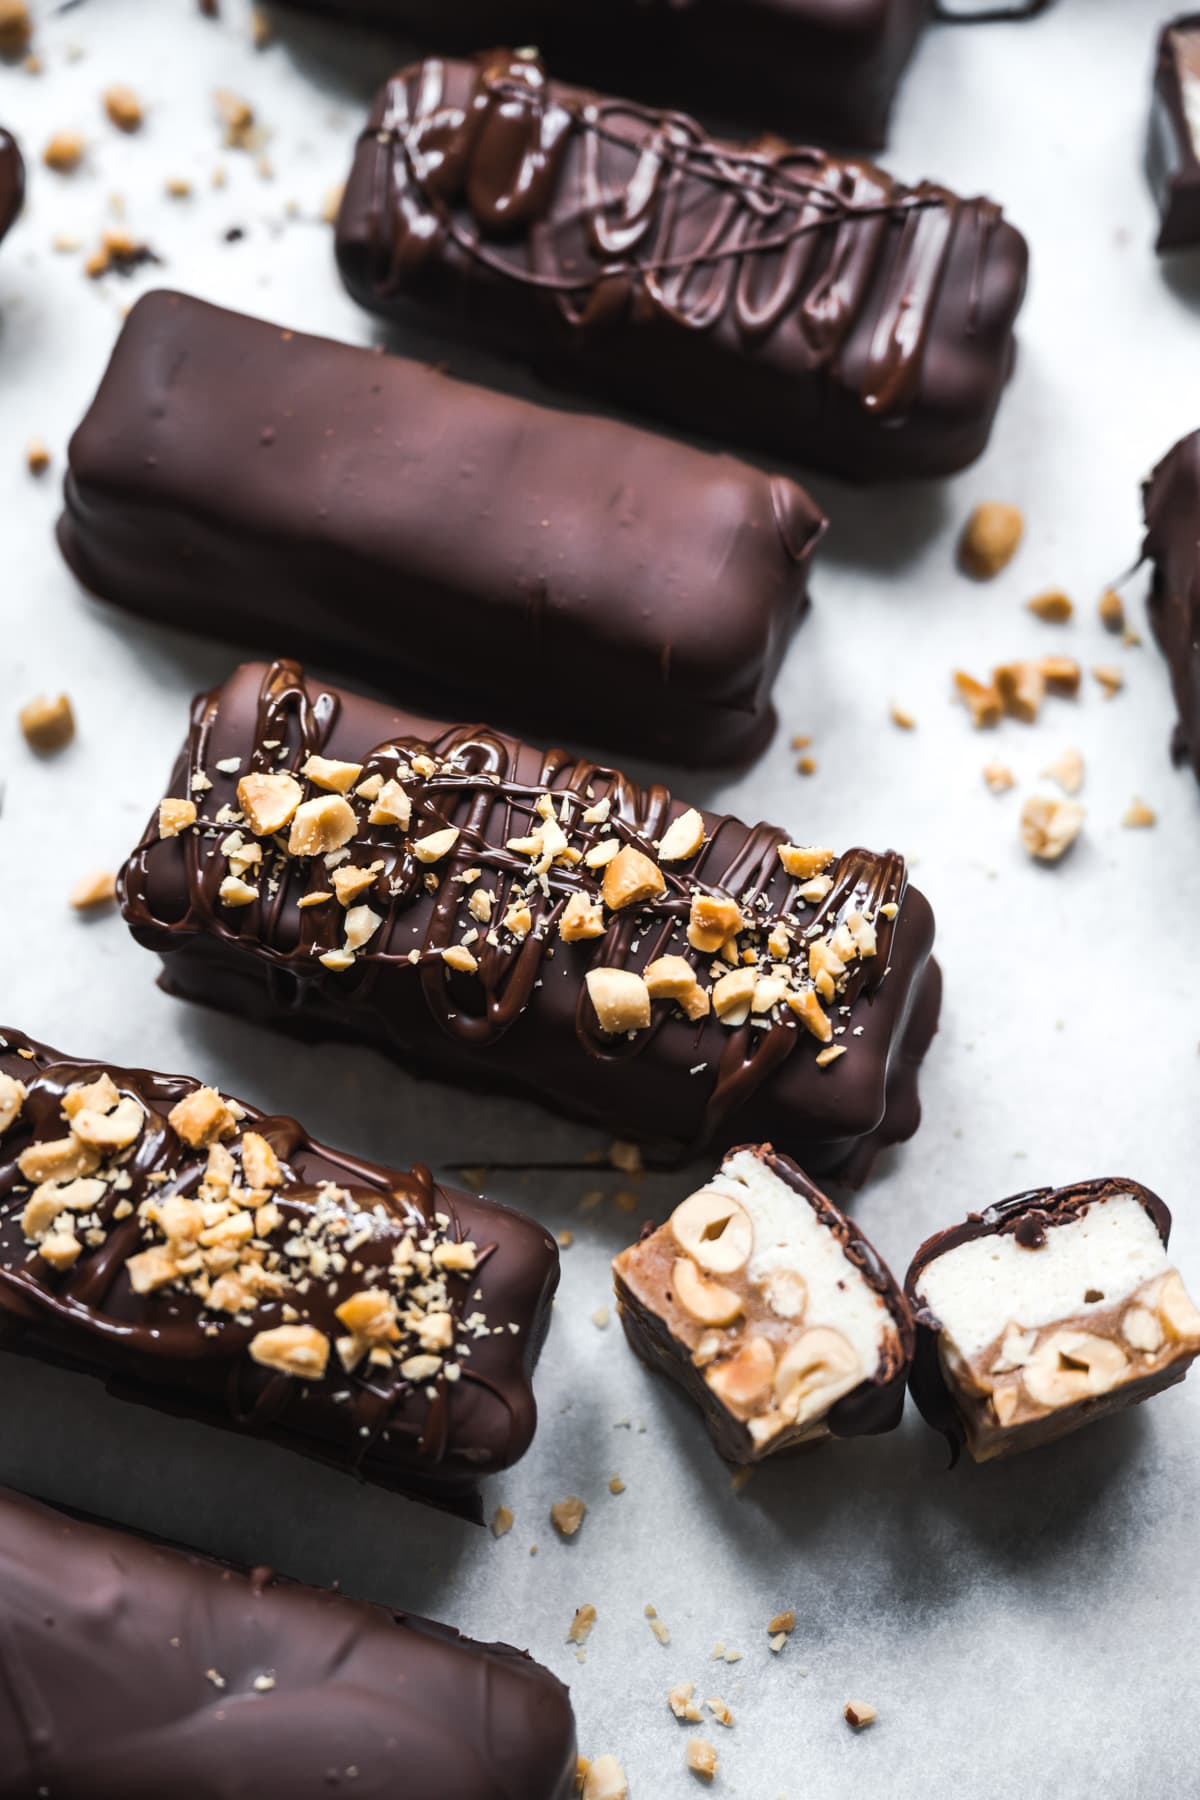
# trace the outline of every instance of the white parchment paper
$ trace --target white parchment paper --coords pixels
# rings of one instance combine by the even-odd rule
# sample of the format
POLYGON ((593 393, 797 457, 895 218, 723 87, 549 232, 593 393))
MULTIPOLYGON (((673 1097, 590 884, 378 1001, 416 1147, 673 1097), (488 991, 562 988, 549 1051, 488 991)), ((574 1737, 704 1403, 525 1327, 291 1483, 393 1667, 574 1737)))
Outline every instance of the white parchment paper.
MULTIPOLYGON (((91 866, 117 867, 159 796, 195 689, 225 675, 237 650, 137 625, 78 593, 51 538, 67 436, 87 405, 129 299, 159 281, 296 326, 368 343, 374 328, 340 293, 321 204, 344 173, 369 92, 401 57, 394 43, 280 17, 275 42, 256 52, 241 0, 207 23, 188 0, 91 0, 59 15, 37 0, 42 75, 0 65, 0 115, 30 153, 30 204, 0 253, 0 1018, 67 1050, 202 1075, 347 1147, 401 1163, 498 1164, 488 1189, 574 1236, 539 1381, 542 1429, 527 1461, 489 1489, 517 1518, 503 1541, 275 1451, 113 1403, 94 1385, 0 1358, 0 1480, 219 1552, 423 1611, 527 1647, 571 1683, 584 1750, 621 1756, 636 1800, 673 1800, 696 1792, 665 1691, 683 1679, 732 1706, 736 1724, 702 1728, 721 1753, 716 1791, 753 1800, 987 1800, 1194 1795, 1198 1785, 1196 1525, 1200 1383, 1012 1465, 945 1473, 942 1447, 911 1412, 900 1432, 761 1471, 739 1495, 687 1404, 633 1360, 613 1322, 600 1326, 611 1254, 678 1201, 703 1170, 629 1180, 582 1164, 603 1141, 527 1107, 416 1084, 366 1052, 306 1049, 167 999, 115 915, 84 922, 66 909, 70 884, 91 866), (92 284, 56 235, 97 243, 115 194, 164 267, 92 284), (76 701, 79 740, 53 763, 31 757, 14 723, 22 701, 64 687, 76 701), (246 95, 269 131, 273 180, 221 144, 210 95, 218 85, 246 95), (132 83, 148 106, 145 130, 125 139, 105 121, 98 95, 113 80, 132 83), (63 178, 39 166, 46 137, 68 127, 88 135, 86 166, 63 178), (573 1493, 590 1509, 573 1543, 555 1538, 548 1507, 573 1493), (577 1604, 599 1609, 584 1663, 564 1639, 577 1604), (792 1605, 798 1626, 780 1655, 768 1651, 767 1621, 792 1605), (28 476, 23 446, 36 433, 54 450, 50 476, 28 476), (842 1720, 847 1698, 875 1703, 878 1723, 856 1737, 842 1720), (192 199, 165 198, 170 176, 192 180, 192 199), (647 1603, 671 1630, 666 1647, 650 1633, 647 1603)), ((1032 25, 930 30, 899 103, 888 165, 998 197, 1032 241, 1033 273, 1017 372, 985 460, 952 482, 866 494, 813 481, 835 524, 814 578, 815 612, 795 639, 778 691, 782 729, 760 764, 735 781, 693 781, 694 797, 780 821, 800 840, 902 847, 936 907, 947 986, 943 1026, 924 1073, 925 1124, 856 1202, 859 1217, 900 1273, 926 1233, 1025 1186, 1123 1172, 1158 1188, 1175 1210, 1177 1261, 1200 1282, 1197 1170, 1200 792, 1166 756, 1172 705, 1156 648, 1124 648, 1100 630, 1095 598, 1138 554, 1138 481, 1178 435, 1200 423, 1200 265, 1159 265, 1140 159, 1159 6, 1146 0, 1062 0, 1032 25), (950 696, 950 670, 1054 650, 1122 667, 1126 688, 1110 702, 1089 678, 1079 702, 1049 701, 1039 725, 978 736, 950 696), (1087 834, 1063 866, 1034 867, 1018 847, 1017 811, 1045 765, 1073 744, 1087 759, 1087 834), (954 570, 953 539, 969 507, 984 497, 1016 502, 1028 520, 1024 548, 999 581, 976 587, 954 570), (1078 623, 1056 631, 1023 611, 1023 600, 1053 584, 1077 598, 1078 623), (994 798, 980 772, 992 757, 1012 765, 1020 788, 994 798), (801 778, 787 739, 811 733, 818 774, 801 778), (1152 831, 1120 826, 1135 794, 1158 812, 1152 831), (918 720, 909 734, 889 722, 894 701, 918 720)), ((1125 590, 1140 627, 1144 580, 1125 590)))

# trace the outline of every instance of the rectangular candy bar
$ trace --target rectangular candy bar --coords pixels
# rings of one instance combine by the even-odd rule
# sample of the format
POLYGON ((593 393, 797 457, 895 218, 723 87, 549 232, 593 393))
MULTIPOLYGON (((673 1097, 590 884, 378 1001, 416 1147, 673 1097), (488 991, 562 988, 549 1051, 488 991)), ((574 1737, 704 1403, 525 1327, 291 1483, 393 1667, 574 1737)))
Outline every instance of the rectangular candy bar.
POLYGON ((1154 566, 1148 609, 1155 634, 1167 660, 1178 716, 1172 747, 1177 762, 1190 761, 1200 779, 1200 659, 1196 647, 1200 639, 1200 430, 1180 440, 1154 470, 1142 493, 1146 526, 1143 554, 1154 566))
POLYGON ((384 317, 410 318, 515 355, 558 384, 703 433, 858 480, 940 475, 961 467, 981 453, 1012 366, 1014 324, 1026 283, 1027 245, 990 200, 964 200, 936 184, 901 185, 873 165, 766 138, 742 145, 711 138, 695 121, 553 82, 534 52, 494 51, 468 62, 432 59, 399 72, 380 93, 358 147, 338 220, 337 251, 342 278, 355 299, 384 317))
POLYGON ((20 212, 24 196, 24 165, 16 140, 0 126, 0 240, 4 237, 20 212))
POLYGON ((728 761, 759 749, 772 725, 771 688, 793 625, 807 607, 806 566, 825 520, 794 482, 606 420, 548 410, 456 381, 421 365, 302 335, 173 294, 153 293, 133 308, 92 408, 72 440, 60 543, 74 571, 99 596, 171 625, 305 654, 421 697, 421 705, 495 706, 505 717, 695 764, 728 761))
POLYGON ((913 1348, 913 1324, 904 1293, 858 1227, 832 1204, 790 1159, 763 1145, 732 1151, 710 1183, 683 1201, 664 1225, 618 1256, 613 1265, 619 1308, 629 1343, 648 1365, 668 1375, 700 1406, 717 1448, 728 1461, 744 1465, 833 1436, 848 1437, 891 1431, 900 1421, 913 1348))
POLYGON ((956 1456, 963 1443, 978 1462, 1033 1448, 1180 1382, 1200 1350, 1200 1317, 1166 1251, 1172 1219, 1162 1200, 1135 1182, 1110 1179, 1021 1194, 934 1236, 921 1247, 908 1273, 906 1289, 917 1324, 917 1349, 911 1384, 914 1399, 927 1422, 946 1435, 956 1456))
POLYGON ((477 1643, 431 1621, 278 1579, 265 1569, 248 1574, 0 1491, 0 1800, 165 1800, 234 1800, 325 1800, 343 1793, 370 1800, 571 1800, 576 1768, 575 1729, 567 1690, 549 1671, 507 1645, 477 1643))
POLYGON ((1161 220, 1156 247, 1159 253, 1200 246, 1200 12, 1178 17, 1163 27, 1158 43, 1147 151, 1147 171, 1161 220))
POLYGON ((941 982, 930 958, 934 920, 897 853, 799 847, 767 824, 752 828, 560 751, 543 752, 486 726, 440 724, 307 679, 297 664, 248 665, 193 705, 192 728, 162 807, 119 878, 123 913, 139 941, 162 955, 168 989, 310 1038, 348 1037, 450 1080, 522 1093, 554 1109, 673 1150, 770 1134, 811 1167, 861 1178, 879 1146, 910 1136, 918 1121, 917 1069, 936 1025, 941 982))
POLYGON ((710 105, 719 118, 743 119, 760 129, 767 122, 812 140, 877 145, 884 142, 893 96, 916 42, 933 9, 931 0, 863 0, 830 6, 829 0, 692 0, 684 7, 675 0, 490 0, 290 0, 292 4, 333 19, 351 18, 422 34, 440 49, 472 50, 485 43, 538 43, 561 70, 588 82, 614 78, 660 101, 710 105))
POLYGON ((0 1033, 0 1344, 99 1377, 121 1396, 263 1437, 412 1495, 478 1514, 478 1478, 511 1465, 529 1447, 537 1420, 531 1380, 558 1278, 557 1247, 540 1226, 500 1206, 439 1186, 421 1166, 406 1173, 362 1162, 310 1140, 293 1119, 265 1116, 195 1081, 67 1058, 8 1029, 0 1033))

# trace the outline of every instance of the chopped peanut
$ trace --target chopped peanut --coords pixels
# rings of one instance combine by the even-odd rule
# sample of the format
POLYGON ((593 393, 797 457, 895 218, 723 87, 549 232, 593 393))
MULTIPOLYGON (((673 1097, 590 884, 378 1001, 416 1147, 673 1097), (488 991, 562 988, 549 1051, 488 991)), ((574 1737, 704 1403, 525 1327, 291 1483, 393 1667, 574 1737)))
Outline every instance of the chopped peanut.
POLYGON ((294 856, 310 856, 325 855, 342 848, 354 838, 358 828, 358 821, 353 809, 344 797, 333 793, 301 803, 294 809, 288 843, 288 852, 294 856))
POLYGON ((167 798, 160 803, 159 812, 159 835, 163 840, 177 837, 196 823, 197 815, 197 805, 189 799, 167 798))
POLYGON ((1045 696, 1046 683, 1043 673, 1037 664, 1023 661, 997 667, 993 672, 993 682, 1006 714, 1025 723, 1035 723, 1045 696))
POLYGON ((620 910, 656 897, 666 890, 665 878, 655 862, 631 845, 624 845, 606 867, 603 879, 602 894, 605 905, 614 910, 620 910))
POLYGON ((78 880, 69 894, 70 907, 78 911, 92 910, 113 902, 116 894, 116 877, 106 871, 95 871, 78 880))
POLYGON ((1023 843, 1029 854, 1039 861, 1058 861, 1075 841, 1083 825, 1085 814, 1083 807, 1074 801, 1032 796, 1025 802, 1021 817, 1021 834, 1023 843))
POLYGON ((561 916, 559 924, 559 935, 567 943, 591 939, 604 935, 605 927, 602 907, 582 891, 572 894, 561 916))
POLYGON ((588 972, 585 979, 589 995, 602 1031, 611 1035, 648 1028, 651 1022, 651 1000, 645 981, 634 972, 616 967, 602 967, 588 972))
POLYGON ((138 131, 145 120, 140 100, 132 88, 124 84, 116 84, 106 89, 103 95, 104 108, 111 122, 121 131, 131 133, 138 131))
POLYGON ((168 1125, 192 1148, 207 1148, 237 1131, 237 1120, 232 1110, 215 1090, 207 1086, 200 1086, 173 1107, 168 1115, 168 1125))
POLYGON ((1044 622, 1059 624, 1068 622, 1073 616, 1073 604, 1068 595, 1060 590, 1050 589, 1039 593, 1027 602, 1027 609, 1044 622))
POLYGON ((986 502, 977 506, 968 519, 959 543, 959 563, 965 572, 977 579, 992 579, 1007 565, 1015 553, 1023 535, 1024 522, 1020 509, 1003 503, 986 502))
POLYGON ((324 1376, 328 1362, 329 1340, 315 1328, 307 1325, 286 1325, 258 1333, 250 1342, 249 1351, 253 1360, 262 1366, 301 1380, 319 1380, 324 1376))
POLYGON ((954 672, 954 680, 959 697, 971 712, 972 722, 976 729, 992 727, 999 723, 1003 713, 1003 707, 1000 695, 994 685, 982 683, 962 670, 954 672))
POLYGON ((237 786, 238 805, 244 813, 252 831, 257 836, 270 836, 280 831, 294 819, 303 797, 303 789, 293 777, 285 773, 256 773, 243 776, 237 786))
POLYGON ((22 708, 18 716, 21 729, 29 746, 42 754, 51 754, 60 750, 72 741, 75 734, 75 722, 72 705, 65 692, 52 701, 40 695, 22 708))
POLYGON ((687 937, 690 946, 705 953, 718 952, 726 942, 740 931, 744 923, 740 909, 734 901, 727 897, 697 893, 692 896, 687 937))

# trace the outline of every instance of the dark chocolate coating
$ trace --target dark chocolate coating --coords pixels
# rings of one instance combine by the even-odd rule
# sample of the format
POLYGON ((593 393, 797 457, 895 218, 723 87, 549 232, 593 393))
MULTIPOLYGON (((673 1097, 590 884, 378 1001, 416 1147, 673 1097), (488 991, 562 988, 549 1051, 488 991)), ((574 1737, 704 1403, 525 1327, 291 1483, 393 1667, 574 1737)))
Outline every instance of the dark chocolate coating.
POLYGON ((1013 326, 1026 284, 1027 245, 989 200, 964 200, 929 182, 906 188, 872 165, 764 138, 746 146, 716 140, 692 120, 551 82, 534 54, 497 51, 468 62, 429 60, 401 72, 381 91, 359 144, 338 220, 337 255, 345 286, 361 304, 387 317, 410 318, 515 355, 561 386, 621 403, 650 416, 861 481, 943 474, 970 462, 984 446, 1014 357, 1013 326))
POLYGON ((1146 155, 1147 174, 1160 215, 1160 231, 1155 245, 1159 253, 1200 246, 1200 151, 1185 100, 1184 75, 1200 87, 1200 12, 1175 18, 1163 27, 1158 42, 1146 155))
POLYGON ((479 1644, 422 1618, 280 1580, 264 1568, 248 1574, 0 1491, 0 1800, 269 1800, 322 1800, 348 1793, 362 1800, 566 1800, 573 1794, 577 1744, 568 1691, 550 1672, 509 1646, 479 1644))
POLYGON ((23 159, 15 139, 0 126, 0 240, 4 237, 20 212, 24 198, 25 176, 23 159))
MULTIPOLYGON (((448 1235, 478 1245, 479 1270, 455 1284, 453 1310, 460 1316, 478 1311, 502 1330, 473 1340, 459 1379, 416 1383, 365 1363, 348 1375, 334 1353, 323 1381, 303 1382, 259 1366, 247 1353, 251 1337, 281 1323, 279 1304, 259 1304, 251 1324, 203 1310, 199 1300, 176 1287, 138 1296, 124 1267, 146 1245, 135 1210, 143 1198, 195 1193, 203 1175, 207 1152, 190 1150, 165 1121, 172 1106, 198 1085, 194 1080, 69 1059, 8 1029, 0 1032, 0 1071, 24 1082, 30 1091, 21 1116, 0 1140, 0 1346, 96 1376, 121 1397, 265 1438, 404 1493, 479 1516, 478 1479, 513 1464, 531 1444, 537 1419, 530 1378, 549 1323, 560 1263, 553 1239, 535 1222, 494 1203, 439 1186, 423 1166, 404 1172, 365 1163, 311 1140, 293 1118, 262 1116, 247 1106, 250 1125, 268 1139, 285 1167, 285 1184, 273 1196, 286 1217, 302 1218, 317 1182, 331 1181, 349 1190, 366 1210, 382 1204, 395 1219, 395 1231, 362 1246, 355 1261, 385 1270, 400 1236, 442 1212, 452 1220, 448 1235), (105 1067, 152 1115, 130 1168, 132 1217, 112 1222, 113 1192, 97 1209, 109 1225, 106 1241, 62 1274, 30 1250, 20 1225, 28 1189, 15 1160, 31 1141, 65 1136, 59 1109, 66 1086, 95 1079, 105 1067), (166 1184, 150 1179, 168 1170, 166 1184)), ((333 1338, 343 1333, 334 1309, 370 1279, 349 1269, 338 1278, 313 1284, 299 1303, 307 1320, 333 1338)))
POLYGON ((916 1326, 915 1350, 909 1384, 913 1399, 925 1422, 947 1439, 952 1467, 956 1465, 967 1438, 941 1367, 937 1341, 942 1323, 919 1296, 920 1279, 927 1266, 938 1257, 968 1241, 987 1235, 1012 1235, 1027 1248, 1038 1248, 1044 1241, 1047 1228, 1067 1221, 1074 1215, 1117 1194, 1127 1194, 1137 1200, 1152 1219, 1165 1247, 1169 1240, 1172 1219, 1166 1204, 1154 1193, 1137 1182, 1104 1177, 1058 1189, 1035 1189, 998 1203, 926 1239, 915 1254, 905 1279, 905 1291, 916 1326))
MULTIPOLYGON (((384 866, 367 896, 385 921, 352 970, 334 974, 316 958, 341 943, 340 908, 297 908, 305 888, 328 880, 325 869, 289 862, 274 897, 230 912, 216 896, 226 866, 212 835, 160 840, 153 821, 119 878, 121 906, 137 940, 162 955, 167 989, 312 1038, 342 1037, 375 1046, 417 1069, 462 1083, 521 1093, 563 1112, 674 1150, 771 1134, 808 1166, 861 1180, 879 1147, 910 1136, 918 1123, 917 1068, 936 1027, 941 983, 932 960, 933 915, 896 854, 849 849, 830 870, 833 890, 807 917, 830 925, 851 910, 898 904, 894 919, 879 918, 879 955, 856 968, 845 997, 848 1053, 827 1069, 815 1065, 815 1041, 789 1026, 727 1028, 712 1014, 690 1024, 668 1003, 656 1003, 651 1028, 616 1040, 601 1034, 583 985, 589 968, 625 964, 639 971, 664 952, 686 956, 704 973, 713 960, 687 945, 688 886, 671 872, 663 899, 612 917, 602 938, 565 944, 557 926, 570 894, 599 887, 591 871, 554 865, 546 897, 534 899, 534 927, 521 944, 477 945, 479 974, 459 975, 445 965, 440 952, 455 939, 464 889, 450 878, 467 867, 483 867, 498 889, 496 917, 504 915, 513 878, 526 879, 529 860, 505 849, 508 839, 529 829, 535 800, 544 789, 609 798, 618 835, 646 852, 687 802, 558 751, 544 752, 484 726, 445 726, 306 679, 296 664, 246 665, 224 685, 194 702, 191 737, 172 777, 171 794, 185 793, 189 770, 237 756, 243 768, 300 768, 313 751, 385 774, 424 748, 463 769, 413 786, 414 834, 458 824, 462 837, 439 866, 436 894, 393 828, 360 831, 354 847, 384 866), (285 760, 257 749, 266 738, 287 747, 285 760)), ((706 841, 687 879, 741 899, 762 895, 767 918, 795 893, 776 852, 786 833, 709 814, 706 841)), ((237 778, 214 773, 210 809, 233 798, 237 778)))
MULTIPOLYGON (((916 1334, 908 1300, 888 1267, 856 1223, 833 1204, 791 1158, 779 1154, 769 1145, 737 1147, 759 1158, 812 1209, 821 1225, 842 1243, 849 1261, 860 1269, 866 1282, 882 1297, 895 1324, 899 1340, 898 1352, 886 1350, 872 1375, 835 1403, 823 1420, 833 1437, 844 1438, 884 1434, 900 1424, 916 1334)), ((676 1343, 664 1321, 642 1305, 614 1268, 614 1283, 622 1324, 631 1347, 648 1366, 675 1381, 700 1409, 718 1452, 730 1463, 743 1465, 752 1460, 752 1442, 745 1426, 722 1404, 688 1354, 676 1343)), ((811 1446, 799 1444, 796 1452, 811 1446)))
POLYGON ((155 292, 133 308, 91 409, 72 439, 59 541, 73 569, 99 596, 166 623, 313 657, 418 698, 422 708, 465 703, 515 720, 697 765, 732 760, 759 748, 774 720, 769 693, 794 622, 807 607, 807 563, 825 519, 794 482, 606 420, 545 409, 451 379, 420 365, 280 329, 179 295, 155 292))
POLYGON ((592 83, 614 82, 659 103, 708 106, 719 116, 825 141, 876 146, 885 142, 892 97, 931 10, 931 0, 485 0, 290 0, 290 4, 329 18, 350 18, 416 33, 438 50, 472 51, 487 43, 536 43, 565 75, 592 83))
POLYGON ((1154 470, 1142 491, 1146 530, 1142 554, 1154 564, 1148 611, 1155 634, 1167 660, 1178 717, 1171 746, 1177 762, 1189 761, 1200 779, 1200 430, 1180 440, 1154 470))

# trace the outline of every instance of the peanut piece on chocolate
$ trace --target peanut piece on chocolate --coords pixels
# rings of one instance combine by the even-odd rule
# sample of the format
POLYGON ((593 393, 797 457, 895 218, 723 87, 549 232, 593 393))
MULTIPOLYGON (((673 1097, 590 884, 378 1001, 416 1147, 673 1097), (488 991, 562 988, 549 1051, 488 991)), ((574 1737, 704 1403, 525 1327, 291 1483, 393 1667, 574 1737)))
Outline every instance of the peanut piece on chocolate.
POLYGON ((16 1121, 20 1116, 27 1096, 27 1090, 24 1084, 8 1074, 0 1073, 0 1135, 4 1134, 16 1121))
POLYGON ((257 1334, 250 1342, 249 1352, 256 1364, 300 1380, 320 1380, 326 1372, 330 1347, 328 1339, 313 1327, 306 1325, 284 1325, 257 1334))
POLYGON ((252 832, 259 837, 274 835, 291 822, 296 815, 303 797, 303 789, 293 777, 285 773, 255 773, 240 778, 237 788, 238 804, 244 814, 252 832))
POLYGON ((168 1124, 192 1148, 207 1148, 236 1132, 237 1120, 233 1112, 220 1095, 210 1086, 200 1086, 175 1105, 168 1114, 168 1124))
POLYGON ((645 1029, 651 1024, 651 1004, 649 992, 643 979, 633 971, 612 967, 602 967, 586 973, 586 984, 601 1030, 610 1035, 645 1029))
POLYGON ((785 843, 778 846, 779 859, 787 874, 797 879, 806 880, 820 874, 835 861, 835 853, 829 849, 785 843))
POLYGON ((705 953, 717 952, 742 929, 744 921, 740 909, 734 901, 727 897, 695 893, 692 898, 687 936, 690 947, 705 953))
POLYGON ((623 845, 606 867, 602 887, 603 902, 612 910, 621 910, 657 897, 667 890, 665 878, 655 862, 631 845, 623 845))
POLYGON ((693 808, 684 812, 670 824, 658 845, 659 862, 670 862, 688 859, 697 853, 705 841, 704 823, 700 812, 693 808))
POLYGON ((296 856, 310 856, 325 855, 342 848, 355 837, 359 822, 348 801, 340 795, 331 794, 303 802, 294 809, 288 843, 289 854, 296 856))
MULTIPOLYGON (((604 935, 606 929, 601 905, 581 891, 571 895, 560 919, 559 934, 563 941, 569 943, 591 939, 604 935)), ((487 910, 490 915, 490 902, 487 910)))
POLYGON ((333 760, 313 753, 307 759, 301 771, 302 775, 315 786, 323 790, 344 795, 355 785, 362 773, 362 763, 333 760))
POLYGON ((177 837, 194 825, 198 817, 196 804, 191 799, 167 798, 160 803, 159 812, 159 835, 161 839, 168 839, 177 837))

